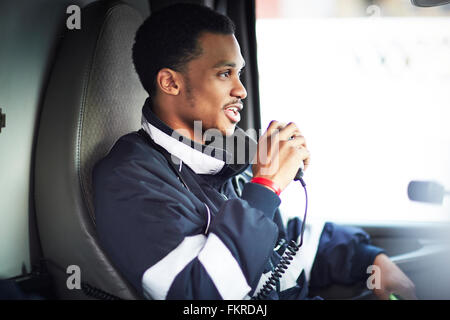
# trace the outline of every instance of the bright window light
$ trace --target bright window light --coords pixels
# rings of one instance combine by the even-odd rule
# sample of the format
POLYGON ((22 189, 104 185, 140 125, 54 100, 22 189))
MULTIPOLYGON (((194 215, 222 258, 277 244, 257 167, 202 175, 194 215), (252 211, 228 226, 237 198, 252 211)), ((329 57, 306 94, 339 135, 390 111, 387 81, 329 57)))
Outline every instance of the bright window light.
MULTIPOLYGON (((264 0, 258 0, 257 33, 262 125, 265 130, 271 119, 297 123, 305 137, 312 155, 310 168, 305 173, 309 199, 308 216, 339 222, 362 221, 450 221, 450 200, 446 197, 442 206, 413 202, 407 198, 407 185, 412 180, 429 180, 438 182, 450 190, 450 17, 445 13, 424 17, 408 2, 398 1, 400 8, 385 8, 381 5, 368 8, 361 5, 362 1, 324 1, 322 7, 315 1, 272 1, 270 14, 264 15, 264 0), (301 18, 289 16, 293 12, 303 12, 301 18), (408 7, 408 15, 402 16, 398 14, 408 7), (396 14, 382 16, 388 9, 396 14), (349 3, 356 4, 352 12, 349 3)), ((282 211, 287 216, 302 215, 303 189, 292 182, 282 196, 282 211)))

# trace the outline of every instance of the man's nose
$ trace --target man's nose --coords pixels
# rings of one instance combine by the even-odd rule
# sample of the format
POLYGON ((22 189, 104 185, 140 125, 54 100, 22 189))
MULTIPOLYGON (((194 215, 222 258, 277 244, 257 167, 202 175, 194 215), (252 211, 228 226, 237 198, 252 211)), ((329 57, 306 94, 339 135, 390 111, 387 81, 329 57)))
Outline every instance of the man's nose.
POLYGON ((235 84, 231 93, 233 97, 236 97, 241 99, 242 100, 246 98, 247 96, 247 92, 245 88, 240 79, 236 79, 235 84))

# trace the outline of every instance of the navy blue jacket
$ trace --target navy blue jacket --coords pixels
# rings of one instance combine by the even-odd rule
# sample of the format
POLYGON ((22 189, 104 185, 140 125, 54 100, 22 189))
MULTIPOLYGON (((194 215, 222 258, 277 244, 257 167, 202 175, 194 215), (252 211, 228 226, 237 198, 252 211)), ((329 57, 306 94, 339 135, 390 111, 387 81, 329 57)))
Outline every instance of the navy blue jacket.
MULTIPOLYGON (((231 161, 238 159, 224 139, 222 147, 215 147, 221 141, 217 136, 203 146, 178 135, 152 113, 151 106, 148 101, 143 108, 143 129, 121 137, 106 156, 94 167, 93 178, 96 224, 100 242, 114 264, 139 292, 150 299, 248 299, 256 295, 271 274, 287 245, 280 245, 280 239, 298 239, 301 222, 297 217, 284 225, 279 211, 280 199, 275 193, 260 185, 235 179, 244 176, 249 161, 231 161)), ((333 283, 348 284, 363 280, 367 276, 366 269, 382 250, 369 244, 369 236, 360 229, 340 226, 327 222, 317 231, 311 233, 311 238, 305 237, 305 248, 301 248, 288 271, 268 298, 273 299, 302 299, 307 297, 309 286, 323 287, 333 283), (307 246, 315 242, 312 248, 307 246)), ((253 140, 236 129, 236 140, 241 139, 248 150, 253 140)))

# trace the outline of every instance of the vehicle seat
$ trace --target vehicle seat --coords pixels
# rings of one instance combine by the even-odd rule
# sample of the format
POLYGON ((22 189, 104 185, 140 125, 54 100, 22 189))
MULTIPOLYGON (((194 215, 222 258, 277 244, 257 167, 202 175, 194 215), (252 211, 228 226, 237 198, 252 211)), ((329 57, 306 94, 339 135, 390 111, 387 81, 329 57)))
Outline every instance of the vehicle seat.
POLYGON ((55 285, 58 297, 64 299, 90 299, 83 290, 69 289, 66 283, 70 275, 66 270, 71 264, 79 267, 82 282, 124 299, 139 299, 143 297, 118 272, 99 245, 96 232, 91 181, 92 169, 96 162, 105 155, 119 137, 140 127, 141 108, 147 95, 141 85, 132 63, 131 52, 135 33, 144 18, 132 7, 120 2, 98 1, 81 9, 81 30, 65 29, 54 57, 54 64, 50 73, 41 111, 35 155, 34 182, 36 219, 44 257, 55 285))

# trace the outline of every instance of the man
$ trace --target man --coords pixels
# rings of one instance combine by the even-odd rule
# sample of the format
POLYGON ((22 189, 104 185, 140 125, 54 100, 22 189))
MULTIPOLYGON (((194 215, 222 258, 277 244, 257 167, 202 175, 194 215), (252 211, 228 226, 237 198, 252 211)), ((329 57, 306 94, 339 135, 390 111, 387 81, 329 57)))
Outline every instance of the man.
POLYGON ((251 298, 282 299, 303 299, 308 297, 308 285, 320 287, 335 283, 348 284, 366 280, 366 268, 373 263, 381 268, 381 287, 375 291, 380 298, 387 298, 392 291, 406 298, 414 298, 413 284, 387 257, 382 250, 370 245, 368 235, 361 230, 328 223, 300 249, 286 275, 264 287, 282 257, 289 252, 287 241, 299 238, 299 219, 291 220, 287 228, 282 223, 278 209, 280 203, 279 194, 293 179, 302 163, 308 168, 310 158, 305 139, 294 123, 284 125, 274 120, 259 141, 256 162, 252 167, 253 179, 243 185, 239 197, 231 179, 244 172, 249 163, 249 156, 245 163, 233 161, 250 149, 250 140, 235 126, 239 122, 242 103, 247 94, 239 78, 245 63, 234 35, 234 26, 230 19, 202 6, 178 4, 155 13, 138 29, 133 50, 133 60, 140 79, 149 96, 143 108, 142 130, 121 137, 104 159, 96 165, 93 176, 98 234, 102 245, 116 266, 140 293, 150 299, 246 299, 251 298), (222 148, 229 137, 246 140, 245 150, 222 148), (221 136, 212 143, 204 133, 217 129, 221 136), (304 254, 313 242, 317 243, 309 262, 304 254), (200 121, 201 131, 196 130, 196 121, 200 121))

